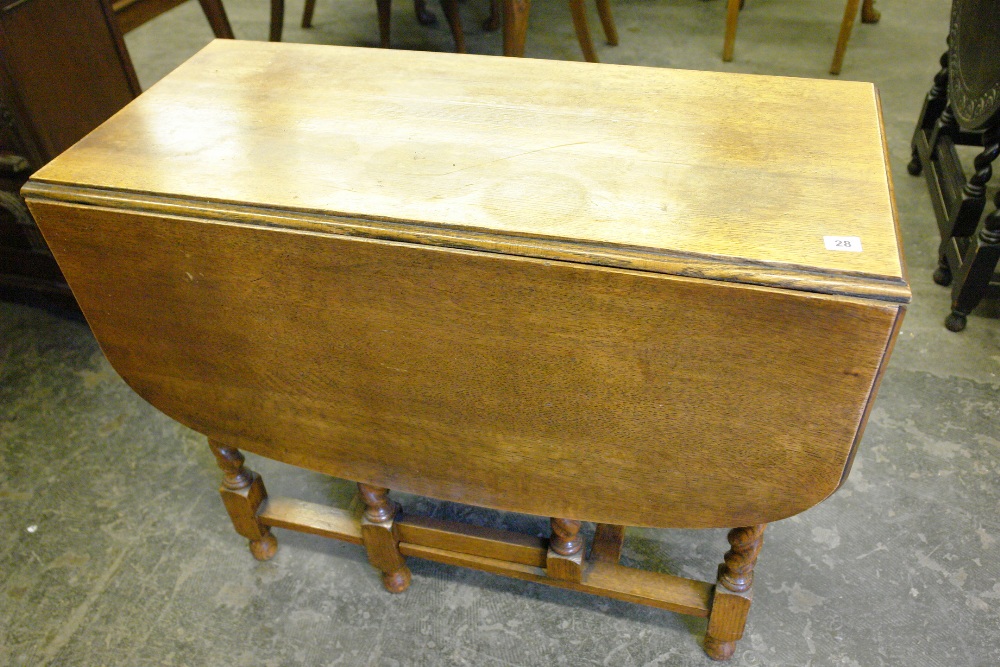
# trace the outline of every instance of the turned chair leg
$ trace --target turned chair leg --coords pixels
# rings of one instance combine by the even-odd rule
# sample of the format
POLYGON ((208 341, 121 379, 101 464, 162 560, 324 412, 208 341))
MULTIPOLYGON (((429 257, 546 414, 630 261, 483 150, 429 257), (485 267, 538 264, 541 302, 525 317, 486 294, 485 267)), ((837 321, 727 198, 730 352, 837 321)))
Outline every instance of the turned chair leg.
POLYGON ((397 593, 405 591, 411 582, 411 574, 400 551, 394 527, 394 520, 399 506, 388 498, 388 489, 359 483, 359 494, 365 506, 361 524, 362 538, 371 565, 382 572, 383 583, 388 592, 397 593))
POLYGON ((224 446, 210 440, 209 445, 224 475, 220 494, 237 533, 248 539, 250 551, 257 560, 267 560, 274 556, 277 548, 277 543, 269 528, 258 519, 258 508, 267 500, 267 493, 261 478, 258 474, 244 467, 244 458, 238 449, 224 446))
POLYGON ((830 74, 836 75, 840 73, 847 46, 859 8, 860 0, 847 0, 843 18, 830 70, 830 74))
POLYGON ((718 581, 715 587, 707 631, 704 642, 704 648, 709 657, 715 660, 726 660, 732 657, 736 647, 736 643, 742 636, 752 599, 753 570, 761 547, 765 525, 736 528, 730 531, 727 537, 731 547, 724 557, 724 562, 719 569, 718 581))
POLYGON ((918 119, 917 126, 911 146, 911 160, 907 167, 908 172, 912 175, 916 176, 920 174, 923 168, 920 158, 918 143, 921 133, 925 131, 932 131, 947 105, 948 69, 948 52, 946 51, 940 58, 941 69, 935 74, 932 86, 926 96, 918 119))
POLYGON ((943 110, 935 123, 928 140, 928 152, 931 159, 937 158, 937 150, 939 142, 942 137, 947 136, 954 138, 959 131, 959 127, 950 105, 946 102, 943 110))
POLYGON ((731 62, 733 58, 738 19, 741 6, 741 0, 728 0, 725 30, 723 56, 723 62, 731 62))
POLYGON ((952 311, 945 320, 945 327, 954 333, 965 329, 967 315, 976 307, 983 297, 993 277, 1000 258, 1000 190, 994 198, 995 209, 984 220, 978 235, 974 237, 963 258, 961 269, 954 278, 952 305, 952 311))
POLYGON ((993 175, 992 163, 1000 156, 1000 125, 987 129, 983 135, 983 149, 974 159, 974 173, 967 181, 963 188, 960 201, 950 209, 949 214, 951 228, 949 237, 966 237, 974 235, 986 206, 986 187, 993 175))
POLYGON ((271 11, 270 24, 269 41, 276 42, 280 42, 282 38, 284 14, 284 0, 271 0, 271 11))

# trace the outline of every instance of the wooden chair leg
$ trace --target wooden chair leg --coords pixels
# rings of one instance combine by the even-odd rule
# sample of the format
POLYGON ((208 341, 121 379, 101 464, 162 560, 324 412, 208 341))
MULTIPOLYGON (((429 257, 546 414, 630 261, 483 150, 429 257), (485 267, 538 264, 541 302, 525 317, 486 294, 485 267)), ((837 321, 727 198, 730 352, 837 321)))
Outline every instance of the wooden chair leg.
POLYGON ((945 106, 940 115, 935 123, 928 140, 928 151, 932 159, 937 157, 937 147, 941 137, 946 136, 955 137, 959 131, 959 126, 950 105, 946 99, 945 106))
POLYGON ((234 39, 234 35, 223 5, 221 0, 198 0, 216 38, 225 39, 234 39))
POLYGON ((868 24, 879 22, 881 15, 879 11, 874 8, 875 0, 863 0, 862 4, 861 13, 862 22, 868 24))
POLYGON ((596 4, 598 12, 606 38, 608 44, 612 46, 617 46, 619 42, 618 34, 611 11, 609 0, 597 0, 596 4))
POLYGON ((579 533, 581 525, 580 521, 557 518, 551 518, 551 525, 552 533, 546 559, 546 573, 549 577, 571 581, 579 583, 582 579, 583 565, 583 551, 584 539, 579 533))
POLYGON ((248 539, 251 553, 258 560, 268 560, 276 553, 277 543, 269 528, 258 519, 258 509, 267 498, 267 493, 261 478, 258 474, 244 467, 244 458, 238 449, 224 446, 210 440, 209 445, 224 475, 220 494, 237 533, 248 539))
POLYGON ((741 4, 741 0, 728 0, 725 30, 723 54, 723 62, 730 62, 733 58, 735 40, 738 20, 741 4))
POLYGON ((390 48, 390 32, 391 10, 391 0, 376 0, 378 14, 378 18, 380 38, 380 48, 390 48))
POLYGON ((399 549, 398 541, 394 528, 394 519, 398 509, 397 504, 388 498, 388 489, 358 483, 359 493, 365 506, 361 524, 362 538, 370 563, 382 573, 383 584, 389 592, 398 593, 405 591, 411 582, 411 574, 399 549))
POLYGON ((301 22, 301 26, 304 30, 312 27, 312 22, 314 14, 316 0, 306 0, 305 3, 301 22))
POLYGON ((591 39, 586 16, 586 10, 584 4, 584 0, 569 0, 569 5, 576 35, 584 57, 587 62, 599 62, 591 39))
POLYGON ((620 525, 606 524, 597 524, 589 559, 593 561, 609 562, 617 564, 620 559, 625 533, 625 527, 620 525))
POLYGON ((726 660, 733 656, 737 642, 742 636, 752 599, 753 570, 761 547, 765 525, 757 525, 732 529, 727 535, 731 548, 724 556, 724 562, 719 569, 718 581, 714 592, 707 631, 704 642, 704 648, 709 657, 715 660, 726 660))
POLYGON ((502 18, 501 17, 500 0, 490 0, 490 13, 487 19, 483 23, 482 27, 484 31, 491 32, 496 30, 500 27, 502 18))
POLYGON ((270 28, 269 41, 276 42, 280 42, 282 38, 284 13, 284 0, 271 0, 271 7, 270 28))
POLYGON ((986 187, 993 175, 993 163, 1000 155, 1000 126, 995 126, 984 131, 982 139, 984 148, 974 159, 974 172, 968 179, 962 189, 959 201, 950 203, 948 215, 951 228, 949 237, 966 237, 974 235, 986 206, 986 187))
MULTIPOLYGON (((946 254, 944 250, 940 250, 939 253, 938 265, 933 274, 933 279, 936 284, 947 287, 952 283, 953 278, 950 266, 946 254)), ((951 238, 944 240, 941 245, 943 246, 947 243, 951 243, 951 238)))
POLYGON ((911 146, 911 160, 907 167, 908 173, 914 176, 920 175, 923 167, 918 146, 918 139, 924 131, 932 131, 938 119, 942 114, 947 103, 948 71, 948 54, 946 50, 940 59, 941 69, 935 74, 932 86, 926 96, 917 122, 917 126, 911 146))
POLYGON ((847 45, 853 28, 854 22, 859 10, 859 5, 861 0, 847 0, 844 15, 842 22, 832 63, 830 69, 830 74, 836 75, 840 73, 847 45))
POLYGON ((962 331, 965 327, 967 315, 976 307, 983 297, 993 277, 1000 258, 1000 190, 994 198, 995 209, 985 218, 978 236, 974 236, 964 256, 960 270, 954 277, 952 311, 945 321, 946 328, 954 332, 962 331))
POLYGON ((466 47, 458 4, 458 0, 441 0, 441 6, 443 10, 454 40, 457 53, 466 53, 466 47))
POLYGON ((503 34, 504 56, 515 57, 524 57, 526 35, 531 4, 530 0, 503 0, 503 34))

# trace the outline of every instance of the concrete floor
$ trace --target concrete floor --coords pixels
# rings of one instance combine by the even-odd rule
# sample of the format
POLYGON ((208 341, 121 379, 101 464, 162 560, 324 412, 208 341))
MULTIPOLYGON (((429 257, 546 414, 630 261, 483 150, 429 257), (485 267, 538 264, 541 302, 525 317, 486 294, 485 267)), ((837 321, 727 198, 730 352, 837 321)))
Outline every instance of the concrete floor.
MULTIPOLYGON (((8 537, 0 543, 0 665, 345 665, 711 665, 698 646, 705 622, 656 610, 412 559, 413 585, 403 596, 387 595, 359 547, 279 530, 279 554, 269 563, 256 563, 231 527, 216 493, 219 475, 203 437, 167 419, 132 393, 110 368, 84 323, 63 313, 0 301, 0 531, 8 537)), ((876 82, 880 88, 914 298, 850 479, 840 493, 809 511, 769 527, 757 571, 755 604, 733 665, 986 667, 1000 664, 1000 437, 997 433, 1000 329, 988 303, 959 335, 943 329, 949 294, 930 280, 938 240, 924 181, 906 175, 909 134, 944 45, 949 7, 945 0, 880 0, 881 25, 856 25, 842 77, 876 82)), ((826 76, 843 5, 819 0, 751 0, 742 18, 734 63, 720 62, 724 0, 619 0, 613 3, 622 45, 597 48, 607 62, 815 77, 826 76)), ((211 39, 197 3, 189 2, 126 37, 142 83, 147 87, 211 39)), ((626 540, 627 563, 710 579, 725 547, 724 531, 631 531, 626 540)), ((372 46, 378 32, 371 0, 320 0, 314 30, 299 29, 300 2, 289 0, 286 40, 372 46)), ((567 8, 563 2, 536 2, 528 37, 528 56, 579 59, 567 8)), ((352 491, 345 483, 248 456, 273 493, 343 503, 352 491)), ((436 28, 419 27, 407 2, 398 2, 394 10, 394 46, 447 51, 451 40, 442 19, 436 28)), ((407 508, 529 530, 544 530, 538 521, 404 498, 407 508)), ((238 38, 263 39, 267 33, 267 2, 226 0, 238 38)), ((469 0, 462 7, 473 53, 499 53, 500 37, 477 28, 487 11, 485 0, 469 0)))

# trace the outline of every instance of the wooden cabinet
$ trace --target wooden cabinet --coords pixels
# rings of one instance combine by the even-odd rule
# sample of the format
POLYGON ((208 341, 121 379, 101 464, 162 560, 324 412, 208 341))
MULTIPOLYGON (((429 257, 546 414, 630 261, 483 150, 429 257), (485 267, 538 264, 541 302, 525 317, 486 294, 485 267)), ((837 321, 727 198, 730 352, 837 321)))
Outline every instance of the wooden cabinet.
POLYGON ((71 301, 68 287, 18 192, 29 175, 99 125, 141 92, 111 9, 105 0, 7 0, 0 9, 0 293, 8 294, 28 289, 71 301))

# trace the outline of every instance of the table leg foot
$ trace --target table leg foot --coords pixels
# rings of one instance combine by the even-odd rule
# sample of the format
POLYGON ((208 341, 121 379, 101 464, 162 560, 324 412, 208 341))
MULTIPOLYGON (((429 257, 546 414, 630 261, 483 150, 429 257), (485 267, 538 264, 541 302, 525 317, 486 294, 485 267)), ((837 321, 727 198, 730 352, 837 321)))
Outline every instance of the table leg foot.
POLYGON ((729 660, 735 653, 736 641, 721 641, 715 638, 710 635, 706 635, 703 646, 706 653, 711 659, 719 661, 729 660))
POLYGON ((402 593, 409 587, 412 577, 410 570, 405 565, 402 568, 390 573, 383 573, 382 578, 384 586, 389 593, 402 593))
POLYGON ((251 552, 255 559, 259 561, 265 561, 270 559, 276 554, 277 548, 277 539, 268 531, 261 540, 250 541, 249 546, 251 552))

